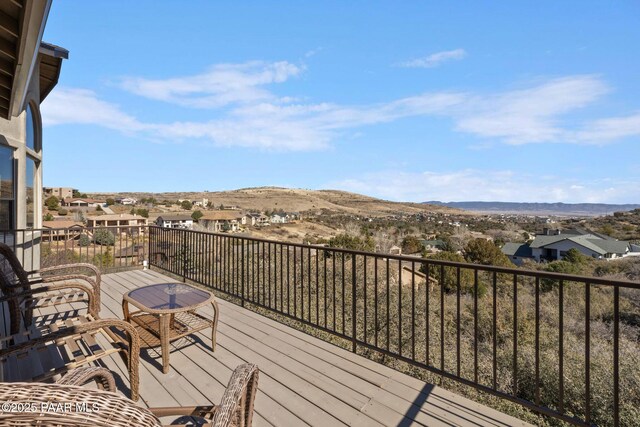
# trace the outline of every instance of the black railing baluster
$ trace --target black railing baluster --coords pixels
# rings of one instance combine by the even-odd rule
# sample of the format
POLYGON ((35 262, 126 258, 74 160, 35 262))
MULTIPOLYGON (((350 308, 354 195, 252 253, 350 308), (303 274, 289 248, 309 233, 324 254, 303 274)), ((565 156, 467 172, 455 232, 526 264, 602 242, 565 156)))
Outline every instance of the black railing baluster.
POLYGON ((587 424, 591 424, 591 383, 590 364, 591 366, 590 340, 591 330, 590 332, 591 302, 591 287, 590 283, 585 283, 585 420, 587 424))
POLYGON ((390 322, 390 262, 389 258, 386 258, 386 324, 385 322, 386 328, 386 349, 389 353, 390 345, 390 331, 391 327, 390 322))
POLYGON ((474 271, 474 308, 473 306, 474 314, 474 377, 474 382, 478 384, 478 327, 479 323, 478 302, 478 286, 479 288, 478 279, 478 271, 476 268, 474 271))
POLYGON ((497 273, 493 270, 493 279, 492 283, 493 289, 493 311, 492 334, 492 352, 493 356, 492 365, 493 390, 497 390, 497 273))
POLYGON ((324 313, 324 327, 327 328, 327 321, 328 317, 327 313, 328 309, 327 304, 328 297, 327 296, 327 260, 326 251, 322 250, 323 266, 324 288, 324 303, 323 307, 324 313))
POLYGON ((444 347, 445 349, 444 332, 444 314, 445 304, 444 300, 445 286, 445 279, 444 266, 445 265, 441 264, 440 273, 440 330, 440 368, 443 373, 445 370, 444 347))
POLYGON ((402 290, 403 292, 402 285, 402 261, 398 259, 398 354, 402 357, 402 290))
POLYGON ((307 252, 308 257, 307 262, 307 281, 308 303, 307 312, 308 322, 312 322, 311 316, 312 304, 311 281, 311 265, 312 267, 311 258, 311 249, 309 246, 307 252))
POLYGON ((294 317, 297 317, 297 250, 296 246, 293 246, 293 288, 294 294, 293 298, 294 302, 294 317))
POLYGON ((559 283, 558 301, 559 305, 559 319, 558 323, 559 333, 559 347, 558 351, 559 363, 559 412, 564 414, 564 281, 560 280, 559 283))
POLYGON ((456 270, 456 371, 458 376, 460 376, 461 366, 461 327, 460 323, 461 311, 461 274, 460 267, 457 267, 456 270))
POLYGON ((356 256, 354 253, 351 257, 351 277, 352 275, 351 286, 352 290, 351 297, 351 324, 352 346, 352 352, 356 353, 357 349, 357 306, 356 299, 357 295, 356 288, 356 256))
POLYGON ((431 366, 430 361, 430 289, 431 285, 430 270, 430 264, 426 263, 424 266, 425 270, 425 277, 426 281, 425 292, 425 353, 425 366, 431 366))
POLYGON ((346 297, 345 286, 346 288, 345 277, 345 254, 343 251, 341 259, 341 276, 342 288, 341 286, 342 294, 342 311, 341 315, 342 325, 342 334, 344 335, 346 331, 345 329, 346 315, 345 305, 346 301, 345 299, 346 297))
POLYGON ((335 251, 332 255, 332 265, 333 287, 333 299, 332 297, 333 303, 333 330, 335 333, 336 329, 336 297, 337 299, 336 290, 336 263, 335 261, 336 255, 335 251))
POLYGON ((319 314, 319 251, 316 249, 314 249, 315 253, 315 261, 316 259, 315 267, 315 292, 316 310, 315 321, 316 325, 320 325, 319 314))
POLYGON ((516 396, 518 388, 518 375, 517 377, 518 369, 518 317, 517 294, 517 274, 514 274, 513 277, 513 395, 516 396))
POLYGON ((411 322, 412 346, 411 355, 412 353, 411 359, 415 362, 415 353, 416 341, 415 326, 416 322, 415 311, 416 300, 415 287, 416 286, 415 279, 415 262, 411 261, 411 298, 412 302, 411 313, 411 322))
POLYGON ((535 359, 535 401, 536 405, 540 405, 540 281, 538 277, 536 277, 535 282, 535 353, 534 357, 535 359))
POLYGON ((379 325, 378 312, 378 257, 375 257, 374 260, 374 344, 377 349, 378 346, 379 325))
POLYGON ((620 423, 619 410, 619 286, 614 286, 614 313, 613 325, 614 329, 613 334, 613 377, 614 375, 613 384, 613 403, 614 423, 614 427, 618 427, 620 423))

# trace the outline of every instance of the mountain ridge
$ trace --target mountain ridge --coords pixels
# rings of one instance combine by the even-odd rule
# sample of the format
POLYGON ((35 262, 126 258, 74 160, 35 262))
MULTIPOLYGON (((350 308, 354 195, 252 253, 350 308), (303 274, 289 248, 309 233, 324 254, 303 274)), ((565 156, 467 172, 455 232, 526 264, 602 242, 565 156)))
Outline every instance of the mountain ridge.
POLYGON ((640 204, 618 204, 596 203, 574 203, 552 202, 497 202, 475 201, 449 202, 433 201, 422 202, 427 205, 443 206, 470 211, 485 213, 505 213, 538 214, 569 216, 596 216, 610 214, 617 211, 630 211, 636 209, 640 209, 640 204))

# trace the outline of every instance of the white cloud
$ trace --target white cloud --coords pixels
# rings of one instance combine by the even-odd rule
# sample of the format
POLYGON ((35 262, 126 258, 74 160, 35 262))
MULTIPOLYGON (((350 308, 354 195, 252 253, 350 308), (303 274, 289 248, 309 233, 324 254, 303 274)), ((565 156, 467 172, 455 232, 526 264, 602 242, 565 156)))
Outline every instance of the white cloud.
POLYGON ((551 80, 533 87, 487 96, 477 96, 468 102, 462 110, 454 114, 456 118, 456 129, 484 137, 497 138, 509 144, 519 144, 543 142, 575 142, 572 131, 562 127, 561 116, 591 104, 609 91, 607 85, 600 79, 594 76, 571 76, 551 80))
POLYGON ((360 105, 347 105, 305 102, 295 97, 279 97, 269 90, 269 85, 283 82, 303 72, 302 68, 285 61, 269 63, 253 61, 241 64, 225 64, 213 66, 208 72, 194 76, 159 80, 133 78, 125 80, 123 86, 132 92, 153 100, 163 101, 189 107, 214 109, 211 119, 200 121, 178 120, 171 122, 142 122, 116 105, 102 100, 91 90, 58 87, 43 104, 43 118, 46 125, 78 123, 96 125, 157 140, 199 140, 221 146, 234 146, 293 151, 324 149, 339 139, 350 139, 366 126, 390 122, 409 117, 443 117, 452 120, 452 129, 484 138, 482 142, 501 142, 510 144, 557 143, 602 144, 640 134, 640 114, 569 125, 565 120, 566 116, 594 103, 610 90, 605 82, 597 76, 571 76, 543 81, 525 88, 489 94, 446 92, 425 93, 385 102, 360 105))
POLYGON ((459 48, 453 50, 438 52, 423 58, 419 58, 404 62, 399 64, 399 66, 407 68, 433 68, 438 66, 445 62, 456 60, 460 60, 466 57, 467 54, 465 50, 459 48))
POLYGON ((597 179, 586 181, 557 176, 534 176, 508 170, 487 170, 466 169, 452 172, 437 172, 427 171, 420 173, 411 173, 399 171, 386 171, 366 174, 358 177, 328 183, 322 188, 333 188, 362 193, 390 200, 422 202, 430 200, 449 201, 504 201, 527 202, 560 202, 625 203, 629 200, 640 199, 640 179, 630 180, 597 179))
POLYGON ((43 125, 78 124, 91 124, 121 131, 132 132, 145 130, 149 127, 141 123, 133 117, 121 111, 117 105, 100 100, 94 92, 90 90, 60 87, 53 91, 42 104, 43 125))
POLYGON ((602 119, 597 120, 586 126, 586 128, 576 133, 575 137, 576 141, 590 143, 600 143, 609 142, 631 136, 636 136, 640 135, 640 112, 628 116, 602 119))
POLYGON ((252 61, 240 64, 220 64, 212 66, 207 72, 192 76, 164 79, 124 78, 122 82, 122 88, 143 97, 174 103, 184 106, 199 108, 217 108, 237 103, 261 102, 265 100, 276 100, 275 96, 263 87, 275 83, 281 83, 300 74, 304 68, 285 61, 267 63, 260 61, 252 61))

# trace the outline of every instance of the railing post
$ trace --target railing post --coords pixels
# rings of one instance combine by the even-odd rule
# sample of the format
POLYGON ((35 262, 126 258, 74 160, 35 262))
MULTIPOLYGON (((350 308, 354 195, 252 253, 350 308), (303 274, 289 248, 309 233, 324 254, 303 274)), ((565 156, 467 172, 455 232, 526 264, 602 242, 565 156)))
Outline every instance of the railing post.
POLYGON ((356 315, 356 307, 357 309, 356 300, 356 254, 351 254, 352 260, 352 352, 356 353, 357 347, 356 332, 357 328, 356 315))
POLYGON ((241 257, 240 255, 241 263, 241 306, 244 307, 245 305, 245 247, 244 243, 245 243, 244 239, 242 240, 241 241, 241 257))
POLYGON ((183 255, 182 270, 182 278, 184 284, 186 281, 187 258, 187 250, 186 233, 182 231, 182 251, 183 255))

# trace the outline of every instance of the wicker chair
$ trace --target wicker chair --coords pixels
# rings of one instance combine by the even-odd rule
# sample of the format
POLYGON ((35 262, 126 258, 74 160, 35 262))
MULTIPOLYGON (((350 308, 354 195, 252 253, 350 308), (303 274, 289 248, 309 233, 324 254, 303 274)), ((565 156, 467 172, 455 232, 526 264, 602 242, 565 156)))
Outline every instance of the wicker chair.
POLYGON ((65 376, 56 384, 28 383, 0 383, 0 402, 10 402, 15 405, 28 404, 36 408, 35 412, 9 412, 0 413, 0 426, 61 425, 108 427, 131 426, 161 426, 158 417, 181 416, 176 422, 183 423, 197 421, 211 422, 207 425, 218 427, 235 426, 250 427, 252 423, 253 409, 258 379, 258 368, 251 364, 245 364, 235 368, 220 405, 201 407, 186 407, 145 409, 137 406, 129 400, 113 392, 116 389, 96 390, 79 387, 86 382, 94 378, 100 384, 105 385, 110 383, 104 371, 80 372, 73 377, 65 376), (66 403, 71 410, 49 411, 45 409, 52 405, 64 408, 66 403), (185 419, 192 416, 192 420, 185 419), (84 410, 77 411, 78 407, 84 410))
POLYGON ((31 326, 33 319, 33 312, 35 308, 65 304, 72 302, 86 301, 88 305, 88 313, 97 318, 100 310, 100 272, 94 265, 82 263, 69 264, 46 268, 31 272, 25 271, 12 249, 5 244, 0 243, 0 291, 2 295, 0 303, 7 301, 9 307, 11 327, 10 334, 15 334, 20 332, 21 319, 27 328, 31 326), (96 277, 70 272, 77 269, 90 270, 96 277), (72 283, 53 283, 72 280, 72 283), (34 274, 39 274, 40 278, 33 278, 34 274))
POLYGON ((119 319, 94 319, 89 315, 81 316, 51 325, 45 334, 38 330, 27 331, 0 339, 0 368, 5 375, 4 381, 18 382, 27 380, 32 381, 46 381, 88 364, 92 364, 103 358, 119 352, 128 366, 130 385, 130 398, 137 401, 139 397, 139 369, 140 339, 137 331, 131 324, 119 319))

